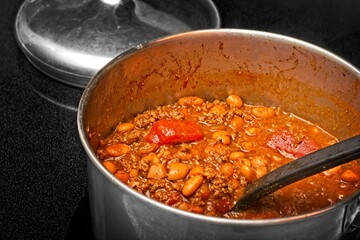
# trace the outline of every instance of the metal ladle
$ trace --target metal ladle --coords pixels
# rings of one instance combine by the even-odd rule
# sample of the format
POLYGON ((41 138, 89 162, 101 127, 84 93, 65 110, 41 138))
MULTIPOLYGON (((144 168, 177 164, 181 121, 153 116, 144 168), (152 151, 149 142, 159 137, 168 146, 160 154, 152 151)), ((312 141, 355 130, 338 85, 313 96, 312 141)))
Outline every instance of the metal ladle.
POLYGON ((239 211, 244 210, 256 202, 263 197, 281 188, 305 178, 356 159, 360 157, 360 135, 348 139, 322 149, 316 151, 282 166, 276 169, 259 179, 250 184, 246 187, 244 195, 240 198, 231 210, 232 211, 239 211))

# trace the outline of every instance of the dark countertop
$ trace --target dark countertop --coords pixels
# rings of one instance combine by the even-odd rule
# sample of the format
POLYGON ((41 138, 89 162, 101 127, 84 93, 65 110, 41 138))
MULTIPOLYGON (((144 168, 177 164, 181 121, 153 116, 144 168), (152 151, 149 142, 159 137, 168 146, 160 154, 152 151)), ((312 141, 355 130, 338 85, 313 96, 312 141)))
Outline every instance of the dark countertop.
MULTIPOLYGON (((76 123, 76 108, 82 93, 81 89, 70 87, 54 81, 32 66, 18 47, 14 37, 14 24, 16 13, 22 2, 21 0, 6 1, 1 9, 0 62, 1 118, 0 147, 0 239, 87 239, 92 238, 90 216, 87 195, 86 164, 86 156, 79 140, 76 123)), ((222 19, 222 27, 252 29, 274 32, 298 38, 320 46, 335 53, 360 68, 360 1, 356 0, 305 0, 301 1, 287 0, 214 0, 222 19)))

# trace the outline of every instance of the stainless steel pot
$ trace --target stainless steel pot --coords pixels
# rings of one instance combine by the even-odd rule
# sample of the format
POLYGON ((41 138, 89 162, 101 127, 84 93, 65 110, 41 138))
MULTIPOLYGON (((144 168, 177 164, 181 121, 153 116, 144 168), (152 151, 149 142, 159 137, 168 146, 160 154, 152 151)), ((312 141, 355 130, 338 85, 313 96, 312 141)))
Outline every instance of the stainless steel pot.
POLYGON ((242 220, 217 218, 194 214, 173 208, 152 200, 134 191, 108 173, 93 153, 99 139, 106 136, 120 120, 125 120, 146 109, 163 104, 173 103, 180 97, 187 95, 197 95, 210 100, 216 98, 221 99, 230 94, 239 94, 248 103, 281 106, 283 110, 292 112, 319 125, 341 139, 360 133, 360 72, 345 61, 325 50, 305 42, 275 34, 245 30, 223 29, 190 32, 155 40, 147 44, 138 46, 118 56, 97 73, 87 86, 80 101, 78 112, 78 125, 81 141, 88 155, 89 194, 92 219, 96 237, 100 239, 274 239, 339 239, 344 233, 353 231, 360 222, 356 221, 360 208, 360 192, 355 193, 350 197, 322 210, 298 216, 278 219, 262 220, 242 220), (100 133, 100 137, 89 137, 92 132, 100 133))

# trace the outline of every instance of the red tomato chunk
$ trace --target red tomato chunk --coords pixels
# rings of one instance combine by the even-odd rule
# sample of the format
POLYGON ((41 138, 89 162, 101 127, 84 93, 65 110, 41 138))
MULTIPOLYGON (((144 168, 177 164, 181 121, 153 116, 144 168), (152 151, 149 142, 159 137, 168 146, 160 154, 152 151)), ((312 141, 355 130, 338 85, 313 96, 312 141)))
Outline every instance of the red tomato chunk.
POLYGON ((319 147, 317 143, 311 138, 307 136, 303 136, 302 138, 297 141, 293 135, 287 132, 280 132, 282 133, 277 133, 271 136, 271 137, 267 144, 270 148, 276 149, 282 154, 285 156, 289 156, 295 158, 299 158, 304 156, 319 149, 319 147))
POLYGON ((145 138, 145 142, 146 141, 160 145, 167 144, 174 144, 186 142, 190 142, 200 140, 204 137, 203 136, 200 126, 196 122, 189 120, 173 120, 161 119, 154 124, 149 133, 145 138))

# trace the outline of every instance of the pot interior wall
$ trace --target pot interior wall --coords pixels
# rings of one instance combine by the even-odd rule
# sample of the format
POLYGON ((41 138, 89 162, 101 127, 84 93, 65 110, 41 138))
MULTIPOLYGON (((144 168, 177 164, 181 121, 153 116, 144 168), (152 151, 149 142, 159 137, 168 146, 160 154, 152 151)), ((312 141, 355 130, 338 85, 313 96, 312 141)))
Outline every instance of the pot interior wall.
POLYGON ((180 96, 195 95, 211 100, 215 98, 223 99, 230 94, 238 94, 243 98, 245 103, 278 106, 285 110, 318 124, 341 140, 360 133, 360 89, 359 72, 354 69, 346 67, 346 63, 334 56, 316 47, 293 40, 276 36, 271 36, 258 33, 230 32, 210 32, 205 31, 194 34, 183 34, 156 41, 143 47, 129 52, 116 58, 101 71, 90 84, 91 89, 84 114, 84 125, 88 132, 99 132, 103 138, 114 128, 119 121, 124 121, 145 110, 156 106, 175 102, 180 96))

